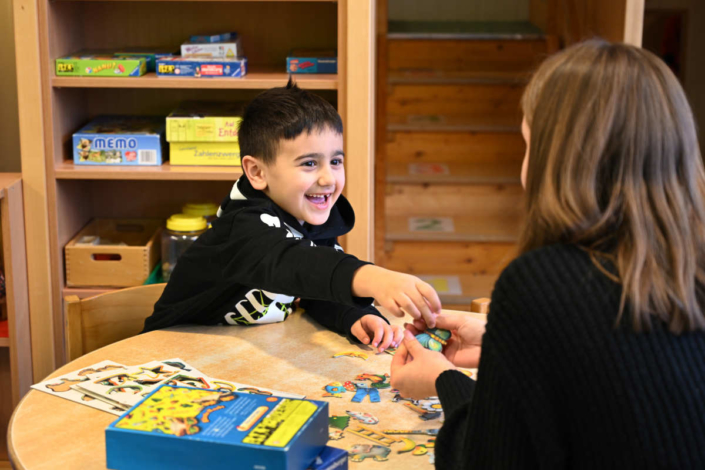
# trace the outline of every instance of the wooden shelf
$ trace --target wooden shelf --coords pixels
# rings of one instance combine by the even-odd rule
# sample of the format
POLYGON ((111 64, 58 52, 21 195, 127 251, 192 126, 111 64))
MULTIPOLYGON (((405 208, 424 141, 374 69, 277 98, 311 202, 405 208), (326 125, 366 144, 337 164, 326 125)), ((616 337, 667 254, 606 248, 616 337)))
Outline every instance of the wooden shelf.
POLYGON ((1 337, 0 338, 0 347, 8 347, 10 346, 10 342, 9 338, 1 337))
POLYGON ((436 115, 420 115, 418 116, 388 116, 387 121, 387 130, 394 132, 404 131, 409 132, 482 132, 517 133, 521 132, 520 120, 501 117, 486 116, 468 117, 436 115))
POLYGON ((94 180, 166 180, 217 181, 234 181, 242 175, 242 167, 216 166, 172 166, 168 161, 160 166, 113 166, 75 165, 71 162, 67 161, 55 166, 55 174, 57 179, 94 180))
POLYGON ((521 218, 512 215, 502 216, 498 214, 476 214, 469 216, 457 216, 453 217, 454 232, 409 231, 409 217, 401 216, 388 216, 386 222, 387 232, 384 240, 391 241, 435 241, 458 242, 516 242, 522 223, 521 218))
MULTIPOLYGON (((387 163, 387 183, 422 183, 445 184, 518 184, 520 180, 520 175, 522 162, 517 154, 517 162, 471 162, 439 164, 448 166, 448 174, 410 174, 410 163, 392 162, 387 163)), ((468 159, 473 158, 469 154, 468 159)), ((420 164, 424 162, 414 162, 420 164)))
MULTIPOLYGON (((52 77, 52 87, 57 88, 114 88, 199 89, 265 89, 285 86, 289 78, 287 73, 277 71, 273 68, 253 67, 251 72, 242 78, 226 78, 158 77, 154 72, 135 78, 85 77, 52 77)), ((338 76, 334 74, 299 74, 293 76, 295 81, 300 88, 319 90, 338 90, 338 76)))
POLYGON ((91 297, 105 293, 115 291, 121 288, 107 287, 64 287, 62 293, 64 298, 70 295, 75 295, 82 299, 85 298, 91 297))
POLYGON ((529 76, 515 71, 455 71, 420 69, 412 69, 408 70, 390 72, 388 76, 388 83, 393 84, 508 84, 524 84, 528 82, 529 76))

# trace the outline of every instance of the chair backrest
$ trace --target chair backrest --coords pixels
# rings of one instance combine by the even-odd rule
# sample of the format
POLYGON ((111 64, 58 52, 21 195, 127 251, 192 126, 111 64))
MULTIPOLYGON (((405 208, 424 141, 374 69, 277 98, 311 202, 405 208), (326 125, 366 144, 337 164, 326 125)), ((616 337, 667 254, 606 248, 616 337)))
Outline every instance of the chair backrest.
POLYGON ((65 297, 66 315, 66 326, 65 331, 68 360, 71 361, 87 353, 126 338, 136 335, 142 331, 145 319, 153 312, 154 305, 161 295, 166 284, 154 284, 123 289, 84 299, 80 299, 74 295, 65 297))
POLYGON ((488 314, 491 301, 489 298, 477 298, 472 301, 470 311, 476 313, 488 314))

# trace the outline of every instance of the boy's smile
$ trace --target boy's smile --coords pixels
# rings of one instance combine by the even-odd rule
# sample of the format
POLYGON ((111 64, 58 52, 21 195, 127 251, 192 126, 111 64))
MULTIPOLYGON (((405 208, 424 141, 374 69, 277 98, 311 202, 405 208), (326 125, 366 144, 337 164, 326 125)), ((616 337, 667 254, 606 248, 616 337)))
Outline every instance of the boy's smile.
POLYGON ((257 177, 247 173, 252 185, 257 189, 263 190, 277 205, 293 216, 301 223, 306 222, 312 225, 322 225, 329 219, 330 211, 342 192, 345 182, 343 143, 342 135, 327 127, 321 130, 315 130, 310 133, 304 132, 292 140, 280 139, 275 162, 268 164, 259 163, 260 170, 257 177))

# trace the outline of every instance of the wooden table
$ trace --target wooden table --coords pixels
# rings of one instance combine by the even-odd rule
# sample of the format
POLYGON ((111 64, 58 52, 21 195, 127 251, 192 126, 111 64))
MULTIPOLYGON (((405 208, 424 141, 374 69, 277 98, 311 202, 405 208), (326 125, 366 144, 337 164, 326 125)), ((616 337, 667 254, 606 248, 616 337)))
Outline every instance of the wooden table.
MULTIPOLYGON (((353 380, 358 373, 389 374, 392 356, 385 353, 375 355, 371 348, 351 343, 346 339, 321 327, 304 314, 296 313, 282 323, 248 327, 219 327, 181 326, 149 333, 124 340, 88 354, 59 369, 48 378, 52 378, 107 359, 128 365, 178 357, 210 376, 305 395, 310 399, 328 401, 331 415, 345 415, 348 410, 370 413, 379 419, 379 424, 370 427, 378 431, 389 429, 427 429, 441 427, 439 420, 423 421, 418 414, 400 403, 393 403, 390 389, 380 391, 381 403, 354 403, 350 401, 354 393, 345 393, 342 398, 322 398, 324 386, 332 382, 353 380), (357 351, 369 353, 369 360, 350 357, 331 358, 335 354, 344 351, 357 351)), ((57 468, 106 469, 104 430, 117 417, 106 413, 37 391, 32 390, 20 403, 14 413, 9 427, 8 440, 11 461, 19 469, 53 469, 57 468)), ((428 455, 397 454, 404 444, 398 443, 391 446, 392 450, 386 462, 349 462, 352 468, 372 467, 376 468, 432 469, 428 455)), ((375 444, 370 441, 345 431, 343 439, 329 441, 329 445, 349 449, 355 444, 375 444)), ((427 436, 413 435, 408 437, 420 444, 427 442, 427 436)), ((405 320, 391 317, 393 322, 400 324, 405 320)), ((349 429, 358 422, 351 419, 349 429)))

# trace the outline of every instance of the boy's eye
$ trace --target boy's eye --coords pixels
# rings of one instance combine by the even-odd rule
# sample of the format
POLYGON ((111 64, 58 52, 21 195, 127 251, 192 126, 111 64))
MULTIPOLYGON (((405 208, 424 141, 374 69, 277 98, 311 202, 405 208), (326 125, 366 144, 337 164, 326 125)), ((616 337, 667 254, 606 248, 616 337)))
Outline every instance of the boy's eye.
POLYGON ((316 162, 312 160, 308 161, 306 161, 302 163, 302 166, 313 167, 316 165, 316 162))
POLYGON ((331 161, 331 164, 335 166, 342 165, 343 163, 343 159, 341 158, 336 158, 331 161))

